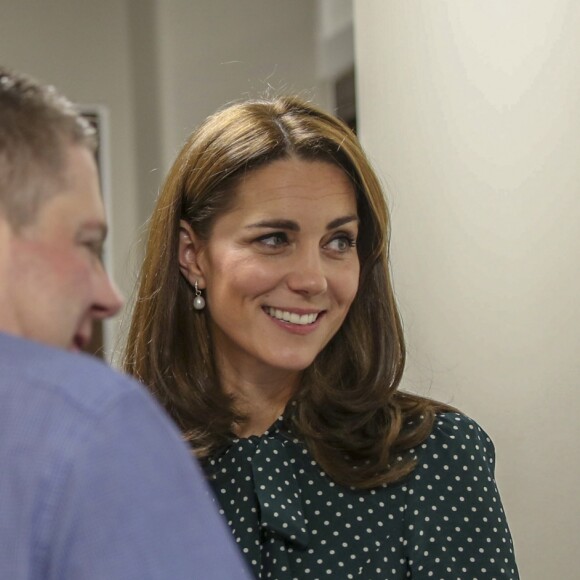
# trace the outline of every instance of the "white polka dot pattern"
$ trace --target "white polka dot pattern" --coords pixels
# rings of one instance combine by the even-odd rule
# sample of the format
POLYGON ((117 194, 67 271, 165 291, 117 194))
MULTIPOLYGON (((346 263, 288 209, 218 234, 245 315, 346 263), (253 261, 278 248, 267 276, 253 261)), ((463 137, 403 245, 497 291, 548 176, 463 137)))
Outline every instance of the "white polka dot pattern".
POLYGON ((230 447, 209 461, 206 468, 222 509, 235 538, 258 578, 281 580, 311 580, 324 578, 370 580, 420 579, 467 580, 518 579, 511 538, 494 479, 494 448, 489 438, 474 421, 458 413, 446 413, 438 416, 433 432, 427 440, 414 451, 419 463, 413 473, 400 483, 365 491, 344 487, 334 483, 314 461, 302 443, 278 420, 263 436, 234 440, 230 447))

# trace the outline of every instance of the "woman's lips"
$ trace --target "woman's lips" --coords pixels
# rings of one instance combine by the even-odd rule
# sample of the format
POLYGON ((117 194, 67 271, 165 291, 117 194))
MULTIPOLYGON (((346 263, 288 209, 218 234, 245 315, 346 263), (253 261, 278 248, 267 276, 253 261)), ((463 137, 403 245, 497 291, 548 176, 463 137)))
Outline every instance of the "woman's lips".
POLYGON ((309 311, 301 309, 295 309, 289 310, 267 306, 262 309, 274 323, 281 328, 296 334, 307 334, 314 331, 320 325, 320 321, 323 317, 325 312, 324 310, 309 311))

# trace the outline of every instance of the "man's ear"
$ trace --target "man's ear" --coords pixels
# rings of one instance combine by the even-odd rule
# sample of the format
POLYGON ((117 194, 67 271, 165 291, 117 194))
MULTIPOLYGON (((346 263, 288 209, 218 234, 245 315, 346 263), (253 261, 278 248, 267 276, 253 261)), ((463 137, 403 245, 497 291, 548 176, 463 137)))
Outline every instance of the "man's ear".
POLYGON ((199 238, 188 223, 184 220, 180 220, 179 243, 178 257, 180 270, 182 274, 192 286, 197 281, 199 289, 206 288, 205 278, 200 263, 202 244, 199 238))

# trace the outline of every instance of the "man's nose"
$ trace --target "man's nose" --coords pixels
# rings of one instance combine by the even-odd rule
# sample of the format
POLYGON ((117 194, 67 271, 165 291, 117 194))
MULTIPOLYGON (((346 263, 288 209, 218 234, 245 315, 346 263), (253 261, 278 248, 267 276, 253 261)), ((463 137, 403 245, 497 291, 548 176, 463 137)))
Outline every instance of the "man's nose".
POLYGON ((105 319, 114 316, 122 307, 124 303, 124 298, 117 286, 105 271, 103 271, 98 290, 97 296, 93 306, 93 312, 96 319, 105 319))

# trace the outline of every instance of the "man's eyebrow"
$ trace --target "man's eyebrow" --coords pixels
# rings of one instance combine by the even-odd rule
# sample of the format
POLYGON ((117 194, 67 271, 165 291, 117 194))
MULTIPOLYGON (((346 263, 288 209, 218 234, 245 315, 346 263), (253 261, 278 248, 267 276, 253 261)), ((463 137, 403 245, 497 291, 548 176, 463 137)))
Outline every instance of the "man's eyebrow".
MULTIPOLYGON (((263 220, 250 224, 246 226, 247 229, 266 228, 286 230, 295 232, 300 231, 300 227, 298 223, 292 220, 278 219, 273 219, 271 220, 263 220)), ((332 230, 350 222, 359 220, 358 216, 353 214, 353 215, 342 216, 331 221, 326 227, 327 230, 332 230)))
POLYGON ((100 232, 100 235, 103 241, 106 239, 108 232, 108 227, 105 223, 98 221, 89 221, 84 223, 79 227, 78 234, 82 233, 96 231, 100 232))

